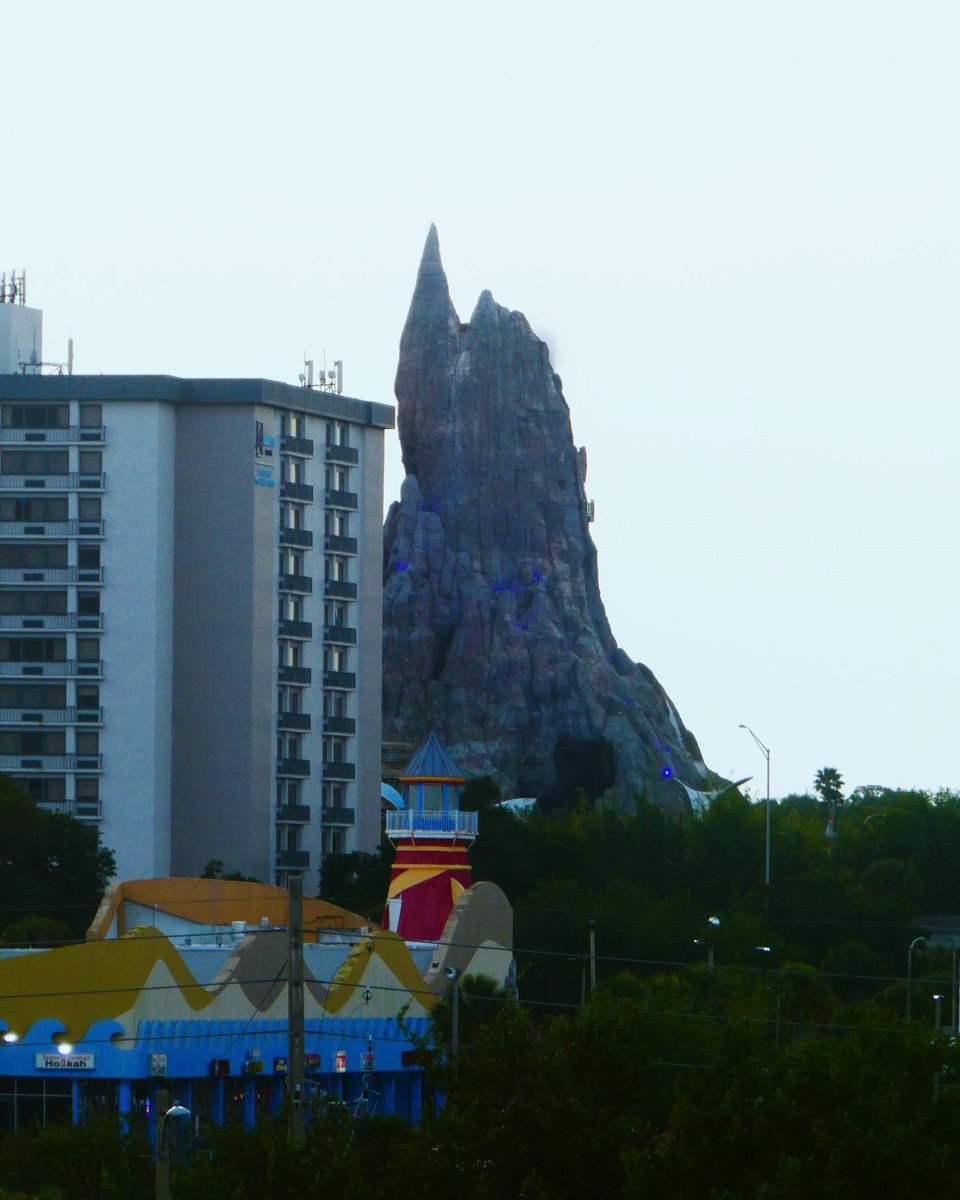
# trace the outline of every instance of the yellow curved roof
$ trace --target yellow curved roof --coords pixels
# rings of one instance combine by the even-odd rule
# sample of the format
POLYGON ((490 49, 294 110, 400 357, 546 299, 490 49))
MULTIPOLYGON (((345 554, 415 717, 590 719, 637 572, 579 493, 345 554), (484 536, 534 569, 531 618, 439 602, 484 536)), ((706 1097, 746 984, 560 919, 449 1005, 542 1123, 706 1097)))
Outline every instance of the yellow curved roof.
MULTIPOLYGON (((268 926, 286 926, 288 922, 288 894, 286 889, 272 885, 243 881, 178 877, 130 880, 113 884, 104 895, 96 915, 87 932, 87 941, 108 939, 115 917, 117 922, 116 937, 125 935, 123 902, 127 901, 203 925, 228 925, 234 921, 243 921, 250 927, 258 927, 265 916, 268 926)), ((304 928, 353 929, 378 928, 370 919, 322 900, 303 898, 304 928)))

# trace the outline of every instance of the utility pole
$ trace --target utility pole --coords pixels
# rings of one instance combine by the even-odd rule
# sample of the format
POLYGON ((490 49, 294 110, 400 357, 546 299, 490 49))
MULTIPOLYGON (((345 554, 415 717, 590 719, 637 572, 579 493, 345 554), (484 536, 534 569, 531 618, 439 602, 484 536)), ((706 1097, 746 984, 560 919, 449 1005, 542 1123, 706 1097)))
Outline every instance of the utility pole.
POLYGON ((168 1119, 167 1112, 171 1105, 170 1092, 165 1088, 158 1088, 155 1096, 156 1112, 155 1194, 157 1200, 170 1200, 170 1164, 168 1119))
POLYGON ((303 918, 302 901, 302 877, 299 873, 288 876, 288 1083, 290 1102, 288 1132, 289 1140, 296 1145, 302 1144, 305 1138, 304 1002, 303 918))
POLYGON ((589 922, 589 948, 590 970, 590 991, 596 990, 597 977, 596 972, 596 920, 591 918, 589 922))

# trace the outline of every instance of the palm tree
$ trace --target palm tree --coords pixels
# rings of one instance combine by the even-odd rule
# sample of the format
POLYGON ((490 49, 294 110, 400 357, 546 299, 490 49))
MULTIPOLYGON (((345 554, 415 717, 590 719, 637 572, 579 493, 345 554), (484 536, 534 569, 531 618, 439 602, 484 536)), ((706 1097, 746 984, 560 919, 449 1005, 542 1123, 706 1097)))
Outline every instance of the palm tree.
POLYGON ((833 838, 837 836, 837 807, 843 803, 843 781, 838 769, 831 767, 823 767, 817 771, 814 782, 814 788, 820 797, 822 802, 828 806, 828 818, 825 833, 828 838, 833 838))
POLYGON ((832 767, 823 767, 817 771, 814 782, 814 788, 824 803, 833 805, 843 802, 843 780, 838 770, 832 767))

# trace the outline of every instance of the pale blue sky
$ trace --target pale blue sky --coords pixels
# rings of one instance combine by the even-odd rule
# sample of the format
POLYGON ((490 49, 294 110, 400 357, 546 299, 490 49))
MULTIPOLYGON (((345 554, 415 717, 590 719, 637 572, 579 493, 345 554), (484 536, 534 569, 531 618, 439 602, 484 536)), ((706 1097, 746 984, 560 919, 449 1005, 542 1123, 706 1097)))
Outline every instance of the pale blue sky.
MULTIPOLYGON (((44 309, 47 358, 63 358, 72 333, 78 371, 264 376, 295 381, 307 355, 343 359, 348 393, 390 402, 397 345, 427 227, 436 221, 454 300, 465 320, 485 286, 548 340, 571 407, 576 442, 587 444, 603 595, 619 643, 656 672, 717 771, 762 778, 763 759, 738 722, 748 722, 772 749, 774 795, 808 787, 818 766, 836 765, 849 782, 960 788, 956 739, 958 534, 957 511, 958 140, 960 11, 954 3, 590 3, 383 4, 110 3, 9 5, 4 11, 5 181, 0 207, 2 268, 27 268, 30 302, 44 309)), ((388 443, 387 498, 400 489, 399 449, 388 443)))

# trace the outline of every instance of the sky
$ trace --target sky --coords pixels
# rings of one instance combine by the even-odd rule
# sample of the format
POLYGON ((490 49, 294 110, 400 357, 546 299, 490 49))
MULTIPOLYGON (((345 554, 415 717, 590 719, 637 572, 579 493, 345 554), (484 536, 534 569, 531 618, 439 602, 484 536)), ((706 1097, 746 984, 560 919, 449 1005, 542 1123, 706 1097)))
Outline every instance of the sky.
MULTIPOLYGON (((28 303, 44 310, 45 359, 62 362, 72 335, 77 372, 269 377, 295 383, 305 360, 343 360, 347 394, 392 403, 398 343, 428 225, 436 222, 454 303, 466 321, 482 289, 526 315, 562 375, 576 442, 587 446, 602 594, 619 645, 655 672, 713 768, 763 794, 765 761, 744 723, 770 748, 772 795, 809 790, 818 767, 835 766, 848 784, 960 789, 955 694, 958 680, 957 353, 960 180, 958 148, 960 9, 953 3, 609 2, 364 3, 128 3, 51 1, 4 9, 5 185, 0 194, 0 266, 27 270, 28 303)), ((397 497, 403 473, 396 435, 387 438, 386 499, 397 497)))

